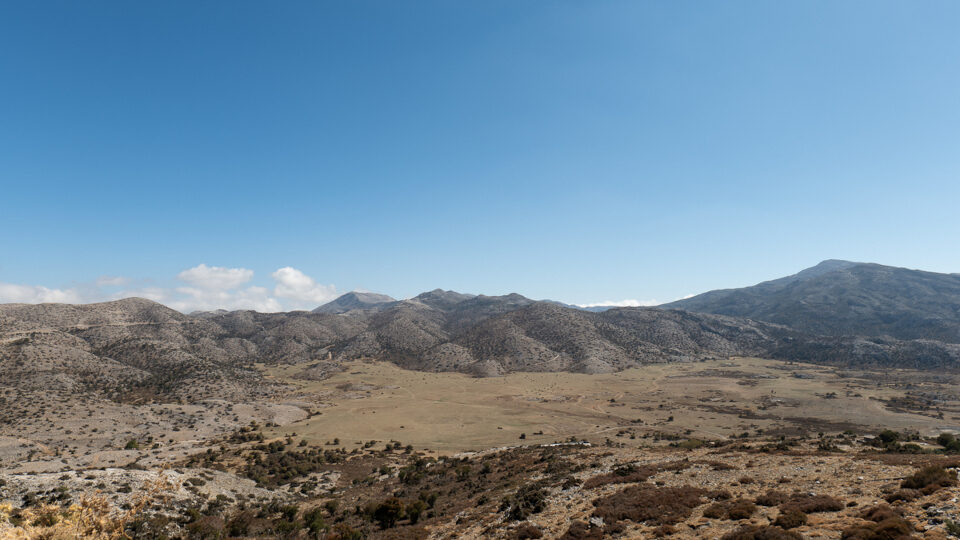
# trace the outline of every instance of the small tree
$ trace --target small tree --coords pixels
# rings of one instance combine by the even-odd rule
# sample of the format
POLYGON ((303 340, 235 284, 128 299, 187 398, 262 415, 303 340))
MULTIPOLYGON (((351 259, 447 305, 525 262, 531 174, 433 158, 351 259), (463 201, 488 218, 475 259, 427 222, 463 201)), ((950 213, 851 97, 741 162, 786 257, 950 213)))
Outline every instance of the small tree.
POLYGON ((899 440, 900 438, 900 434, 894 431, 888 429, 882 431, 877 435, 883 445, 887 446, 899 440))
POLYGON ((421 500, 416 500, 408 505, 406 509, 406 514, 409 519, 411 524, 415 524, 418 522, 421 515, 426 509, 427 507, 426 503, 421 500))
POLYGON ((304 516, 304 521, 311 534, 318 536, 321 532, 327 528, 327 527, 322 515, 323 510, 319 507, 317 507, 307 512, 304 516))
POLYGON ((402 501, 396 497, 392 497, 377 505, 373 513, 373 517, 384 530, 395 526, 396 522, 404 516, 404 507, 402 501))

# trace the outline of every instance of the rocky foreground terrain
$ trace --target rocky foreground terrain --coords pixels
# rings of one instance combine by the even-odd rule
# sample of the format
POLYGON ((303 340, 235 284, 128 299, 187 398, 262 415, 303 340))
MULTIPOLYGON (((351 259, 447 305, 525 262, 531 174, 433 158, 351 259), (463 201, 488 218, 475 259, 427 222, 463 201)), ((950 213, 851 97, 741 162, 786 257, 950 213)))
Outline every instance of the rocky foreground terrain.
POLYGON ((892 431, 873 437, 850 433, 807 438, 744 438, 721 441, 649 439, 638 447, 624 433, 599 442, 574 441, 437 457, 425 455, 398 441, 369 441, 349 452, 337 441, 308 441, 294 437, 270 441, 255 425, 211 444, 206 452, 151 472, 132 467, 43 474, 0 474, 2 494, 11 504, 0 507, 0 534, 12 537, 63 538, 86 535, 106 538, 124 531, 136 538, 588 538, 859 539, 945 538, 960 534, 960 493, 956 478, 957 457, 942 454, 959 445, 952 438, 908 441, 892 431))

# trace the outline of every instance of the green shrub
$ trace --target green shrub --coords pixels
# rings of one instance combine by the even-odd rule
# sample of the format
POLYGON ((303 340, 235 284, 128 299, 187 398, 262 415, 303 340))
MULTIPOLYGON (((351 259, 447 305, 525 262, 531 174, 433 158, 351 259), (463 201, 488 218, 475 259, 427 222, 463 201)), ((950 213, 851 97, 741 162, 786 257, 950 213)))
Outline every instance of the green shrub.
POLYGON ((409 519, 411 524, 415 524, 418 522, 421 515, 427 508, 427 506, 425 502, 421 500, 415 500, 407 505, 406 510, 406 514, 409 519))
POLYGON ((396 497, 392 497, 376 506, 373 512, 373 518, 384 530, 395 526, 396 522, 404 516, 404 506, 402 501, 396 497))

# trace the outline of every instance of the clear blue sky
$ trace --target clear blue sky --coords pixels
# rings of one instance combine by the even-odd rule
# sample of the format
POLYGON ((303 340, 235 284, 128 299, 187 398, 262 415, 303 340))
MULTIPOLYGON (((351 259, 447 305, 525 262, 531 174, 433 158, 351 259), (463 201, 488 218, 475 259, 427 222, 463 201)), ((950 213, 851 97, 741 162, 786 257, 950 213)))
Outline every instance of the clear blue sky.
POLYGON ((198 265, 253 270, 242 286, 275 287, 271 273, 288 266, 340 292, 360 287, 404 298, 437 287, 490 294, 511 292, 578 303, 628 299, 670 299, 715 288, 741 286, 789 274, 831 257, 950 272, 960 272, 960 2, 807 1, 415 2, 231 2, 3 2, 0 10, 0 284, 86 291, 100 276, 122 276, 128 288, 197 285, 177 275, 198 265))

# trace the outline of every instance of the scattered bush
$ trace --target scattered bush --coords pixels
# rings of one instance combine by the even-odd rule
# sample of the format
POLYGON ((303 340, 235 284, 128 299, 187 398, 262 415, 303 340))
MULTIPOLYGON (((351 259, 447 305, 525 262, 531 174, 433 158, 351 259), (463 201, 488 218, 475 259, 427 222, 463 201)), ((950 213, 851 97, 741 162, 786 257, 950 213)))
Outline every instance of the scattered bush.
POLYGON ((406 505, 406 515, 409 519, 411 524, 416 524, 422 514, 427 508, 427 503, 421 500, 416 500, 406 505))
POLYGON ((864 510, 859 517, 872 523, 849 527, 842 532, 841 538, 845 540, 870 540, 907 539, 912 538, 913 528, 903 517, 900 511, 894 509, 887 505, 881 504, 864 510))
POLYGON ((956 452, 960 452, 960 441, 953 434, 947 433, 941 433, 937 439, 937 443, 944 447, 944 451, 953 453, 956 452))
POLYGON ((670 525, 660 525, 653 530, 652 533, 655 538, 660 538, 670 536, 677 533, 676 529, 670 525))
POLYGON ((560 540, 600 540, 604 537, 603 530, 592 526, 580 521, 573 521, 560 540))
POLYGON ((844 504, 833 496, 825 495, 793 494, 789 500, 779 505, 780 512, 786 512, 792 510, 798 511, 805 514, 820 512, 836 512, 844 509, 844 504))
POLYGON ((770 507, 779 505, 787 501, 790 496, 786 493, 774 490, 771 490, 764 494, 759 496, 755 499, 755 503, 760 506, 770 507))
POLYGON ((909 502, 917 499, 923 496, 923 494, 920 490, 914 489, 900 489, 886 496, 885 500, 890 503, 901 501, 909 502))
POLYGON ((857 526, 849 527, 843 530, 841 536, 842 540, 903 540, 915 538, 912 534, 913 528, 909 523, 902 518, 893 518, 877 523, 873 523, 857 526))
POLYGON ((862 511, 859 517, 863 519, 875 522, 880 522, 891 518, 902 517, 902 513, 885 504, 881 504, 866 509, 862 511))
POLYGON ((756 505, 748 500, 738 499, 727 502, 717 502, 707 507, 703 512, 703 516, 712 519, 721 519, 736 520, 749 518, 756 510, 756 505))
POLYGON ((223 537, 226 524, 222 518, 215 516, 202 516, 195 521, 187 525, 187 529, 193 538, 204 539, 218 539, 223 537))
POLYGON ((621 465, 617 467, 611 472, 595 476, 584 481, 583 486, 586 489, 593 489, 605 485, 613 484, 636 483, 644 482, 649 478, 660 472, 667 471, 676 471, 685 469, 690 466, 690 462, 684 460, 661 464, 645 465, 640 467, 630 464, 621 465))
POLYGON ((879 439, 880 443, 885 446, 893 443, 899 441, 900 437, 900 434, 894 431, 888 429, 881 432, 877 435, 877 439, 879 439))
POLYGON ((807 515, 795 509, 791 509, 784 512, 780 512, 773 524, 786 530, 798 527, 806 524, 808 520, 807 515))
POLYGON ((792 531, 788 531, 776 526, 745 526, 723 536, 720 540, 803 540, 802 536, 792 531))
POLYGON ((594 516, 603 518, 606 523, 613 523, 620 520, 629 520, 639 523, 647 523, 653 525, 677 523, 690 515, 693 509, 703 503, 703 498, 709 493, 705 490, 689 486, 677 487, 652 487, 643 485, 629 487, 617 493, 597 499, 593 503, 595 507, 594 516))
POLYGON ((523 523, 515 531, 513 537, 514 540, 519 540, 538 539, 543 537, 543 534, 539 527, 530 523, 523 523))
POLYGON ((727 518, 733 520, 746 519, 753 515, 756 510, 756 505, 749 501, 743 499, 739 499, 731 502, 727 510, 727 518))
POLYGON ((943 467, 931 466, 922 469, 901 482, 901 487, 908 489, 916 489, 920 490, 925 494, 930 494, 942 488, 955 485, 957 481, 957 476, 955 472, 949 471, 943 467))
POLYGON ((546 491, 539 484, 528 484, 519 488, 508 500, 507 499, 501 507, 507 510, 507 516, 511 519, 518 520, 522 520, 533 514, 541 512, 546 507, 546 491))
POLYGON ((703 512, 703 516, 707 518, 714 519, 720 519, 724 517, 726 513, 726 506, 722 503, 714 503, 705 508, 703 512))

